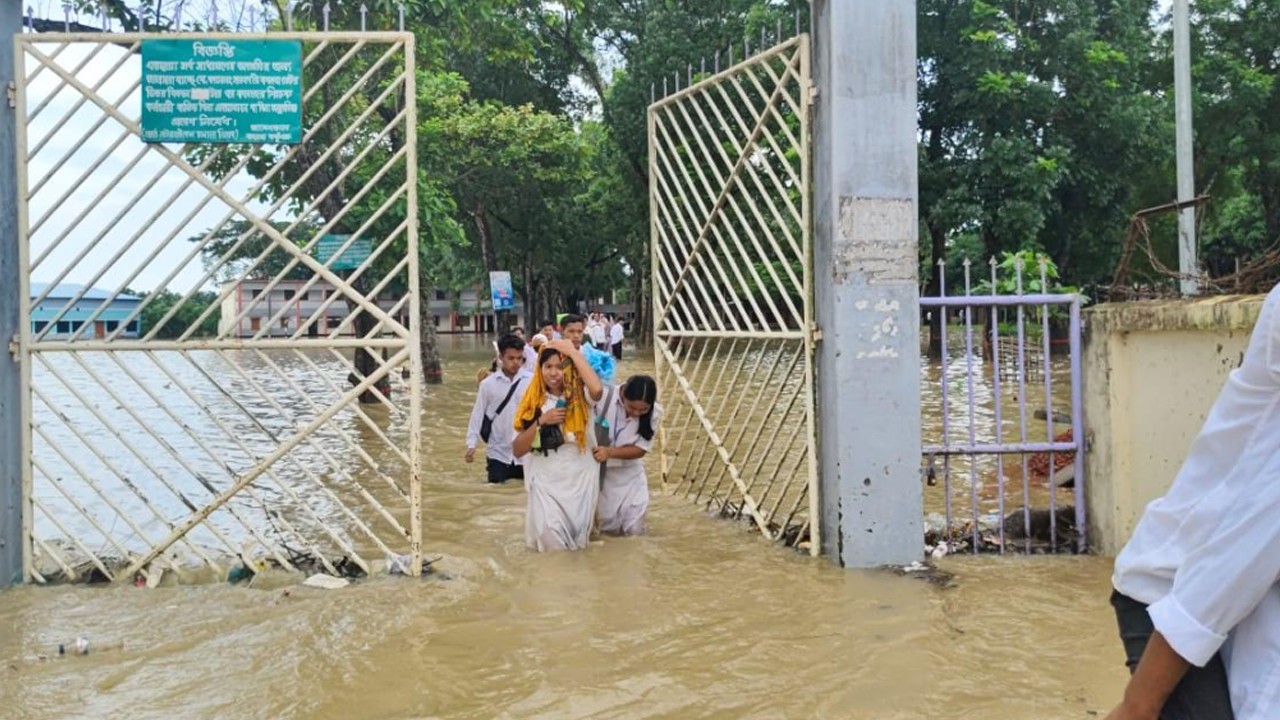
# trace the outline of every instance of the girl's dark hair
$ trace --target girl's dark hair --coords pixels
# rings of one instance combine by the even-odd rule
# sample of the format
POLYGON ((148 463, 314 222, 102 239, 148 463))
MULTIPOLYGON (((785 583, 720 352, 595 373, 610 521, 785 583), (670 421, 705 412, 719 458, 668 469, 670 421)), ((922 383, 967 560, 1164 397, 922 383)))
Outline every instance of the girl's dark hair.
POLYGON ((553 357, 561 357, 562 355, 558 350, 551 348, 545 348, 538 354, 538 365, 540 366, 545 365, 547 361, 553 357))
POLYGON ((652 377, 645 375, 635 375, 630 377, 622 387, 622 396, 625 400, 634 401, 642 401, 649 405, 649 410, 639 418, 638 434, 647 441, 652 440, 654 433, 652 422, 653 409, 656 403, 657 393, 656 381, 652 377))

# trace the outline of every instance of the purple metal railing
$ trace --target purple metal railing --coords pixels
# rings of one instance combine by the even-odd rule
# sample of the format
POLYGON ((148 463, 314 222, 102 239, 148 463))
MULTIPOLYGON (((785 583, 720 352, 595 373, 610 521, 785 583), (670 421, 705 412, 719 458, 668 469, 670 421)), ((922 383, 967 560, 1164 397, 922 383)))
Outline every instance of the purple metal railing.
MULTIPOLYGON (((920 305, 942 313, 940 373, 941 435, 931 443, 929 418, 925 418, 923 453, 932 474, 935 458, 942 458, 945 526, 939 540, 953 551, 965 533, 958 535, 954 524, 952 458, 967 459, 969 488, 970 551, 979 553, 984 545, 980 492, 979 460, 994 457, 998 488, 995 544, 1002 554, 1011 546, 1006 537, 1006 456, 1021 455, 1023 538, 1026 552, 1033 548, 1032 509, 1030 456, 1047 456, 1046 483, 1048 491, 1048 550, 1059 551, 1056 456, 1060 453, 1074 452, 1074 498, 1075 552, 1087 551, 1082 400, 1080 295, 1072 294, 1023 293, 1022 264, 1015 262, 1014 295, 998 295, 997 265, 991 261, 990 294, 973 295, 969 260, 964 261, 965 295, 947 297, 945 281, 941 282, 939 297, 921 297, 920 305), (1054 368, 1051 315, 1054 308, 1066 308, 1068 315, 1069 396, 1071 435, 1069 442, 1055 439, 1054 368), (958 311, 964 337, 965 441, 953 442, 950 380, 953 361, 947 339, 952 311, 958 311), (1028 361, 1028 311, 1039 316, 1041 337, 1039 378, 1043 393, 1046 440, 1029 440, 1028 423, 1029 392, 1028 373, 1035 368, 1028 361), (981 436, 975 385, 985 384, 990 367, 991 412, 995 419, 985 438, 981 436), (1005 441, 1003 406, 1010 382, 1016 383, 1017 438, 1005 441), (986 309, 990 333, 988 351, 974 354, 974 309, 986 309), (1014 343, 1013 378, 1004 377, 1001 343, 1014 343), (1000 313, 1013 314, 1017 328, 1010 338, 1001 335, 1000 313)), ((1048 288, 1046 264, 1040 263, 1040 288, 1048 288)), ((945 278, 945 266, 940 262, 939 271, 945 278)))

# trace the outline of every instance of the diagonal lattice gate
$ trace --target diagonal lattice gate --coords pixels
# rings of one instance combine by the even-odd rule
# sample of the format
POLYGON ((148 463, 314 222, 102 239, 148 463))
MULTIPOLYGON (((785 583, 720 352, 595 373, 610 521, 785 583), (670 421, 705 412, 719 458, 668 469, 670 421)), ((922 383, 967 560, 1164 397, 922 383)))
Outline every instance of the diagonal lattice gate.
POLYGON ((667 410, 662 443, 662 473, 665 486, 725 515, 747 518, 767 537, 795 546, 805 542, 814 555, 819 549, 815 454, 809 140, 809 36, 800 35, 653 104, 648 112, 655 342, 660 384, 667 410))
MULTIPOLYGON (((361 576, 395 565, 414 575, 421 569, 419 446, 420 382, 414 57, 411 33, 44 34, 18 38, 17 107, 23 326, 17 348, 23 375, 25 467, 24 566, 28 581, 157 579, 168 569, 180 576, 226 575, 235 563, 361 576), (287 144, 150 144, 142 142, 140 116, 146 102, 206 102, 245 93, 240 85, 192 93, 143 92, 143 44, 159 38, 198 41, 210 56, 244 39, 296 43, 301 47, 301 141, 287 144)), ((288 103, 286 90, 268 87, 254 102, 288 103)), ((244 77, 279 69, 258 63, 238 71, 244 77)))

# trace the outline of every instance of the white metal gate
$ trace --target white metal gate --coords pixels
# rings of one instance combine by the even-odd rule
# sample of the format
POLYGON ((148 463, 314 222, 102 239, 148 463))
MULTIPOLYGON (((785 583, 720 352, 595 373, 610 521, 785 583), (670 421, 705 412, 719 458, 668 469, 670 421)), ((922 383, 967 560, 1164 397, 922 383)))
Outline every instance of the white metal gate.
POLYGON ((749 518, 765 537, 819 551, 814 413, 811 220, 810 215, 810 38, 801 34, 654 103, 648 113, 655 344, 660 386, 667 413, 661 436, 663 484, 726 516, 749 518))
POLYGON ((414 53, 412 33, 307 32, 258 34, 40 34, 18 38, 16 90, 23 326, 17 348, 23 375, 25 467, 24 566, 28 581, 156 579, 156 571, 223 576, 238 562, 358 576, 386 569, 388 560, 412 575, 420 572, 420 382, 414 53), (297 145, 166 145, 141 142, 140 46, 152 39, 300 41, 303 49, 303 138, 297 145), (370 253, 351 268, 347 262, 366 244, 370 253))

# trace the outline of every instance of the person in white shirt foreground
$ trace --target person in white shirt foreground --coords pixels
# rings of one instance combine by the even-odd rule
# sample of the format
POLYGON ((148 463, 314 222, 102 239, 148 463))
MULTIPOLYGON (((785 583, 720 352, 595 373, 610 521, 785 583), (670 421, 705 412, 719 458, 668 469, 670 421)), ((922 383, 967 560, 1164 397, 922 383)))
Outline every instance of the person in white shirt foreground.
POLYGON ((1167 494, 1147 507, 1129 542, 1115 561, 1113 602, 1131 674, 1122 702, 1107 716, 1109 720, 1180 720, 1199 717, 1220 720, 1271 720, 1280 717, 1280 496, 1280 289, 1279 285, 1266 297, 1241 365, 1231 373, 1167 494))
POLYGON ((467 430, 465 462, 473 463, 478 441, 483 440, 486 444, 486 464, 488 483, 500 484, 512 479, 524 479, 523 466, 516 462, 511 446, 515 436, 513 421, 523 393, 528 387, 531 375, 522 370, 525 360, 525 342, 515 335, 506 335, 498 340, 499 369, 481 381, 467 430))

